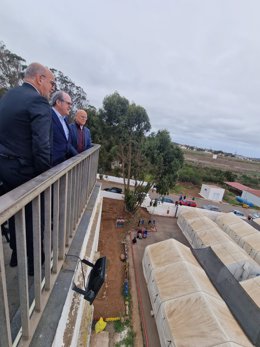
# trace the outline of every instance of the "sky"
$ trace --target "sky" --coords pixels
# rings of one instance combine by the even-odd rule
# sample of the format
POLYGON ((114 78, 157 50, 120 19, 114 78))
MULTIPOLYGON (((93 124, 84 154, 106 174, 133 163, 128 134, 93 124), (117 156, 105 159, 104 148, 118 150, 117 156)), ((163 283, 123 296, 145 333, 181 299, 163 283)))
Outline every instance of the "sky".
POLYGON ((87 92, 89 103, 97 108, 101 108, 104 97, 118 91, 120 95, 145 108, 150 119, 153 132, 167 128, 174 142, 223 151, 260 158, 260 1, 256 0, 100 0, 49 1, 39 2, 29 0, 2 0, 0 15, 0 38, 8 49, 26 59, 27 63, 35 61, 62 71, 87 92))

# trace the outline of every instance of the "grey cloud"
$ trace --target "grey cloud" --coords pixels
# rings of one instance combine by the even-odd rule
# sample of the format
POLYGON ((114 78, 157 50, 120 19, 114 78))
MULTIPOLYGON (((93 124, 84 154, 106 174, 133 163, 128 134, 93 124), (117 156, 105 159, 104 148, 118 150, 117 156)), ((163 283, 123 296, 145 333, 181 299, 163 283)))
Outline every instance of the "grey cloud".
POLYGON ((159 1, 155 0, 110 1, 100 0, 96 2, 88 0, 73 2, 65 0, 62 7, 59 3, 48 0, 38 10, 32 0, 20 3, 3 0, 1 5, 0 24, 2 38, 10 50, 26 58, 27 62, 36 60, 62 71, 86 90, 90 104, 100 107, 105 96, 112 93, 116 90, 122 95, 147 109, 154 131, 164 128, 169 130, 173 140, 202 147, 212 147, 260 157, 259 122, 260 105, 259 101, 260 87, 260 24, 258 16, 260 8, 259 0, 246 1, 242 0, 186 0, 182 1, 172 0, 159 1))

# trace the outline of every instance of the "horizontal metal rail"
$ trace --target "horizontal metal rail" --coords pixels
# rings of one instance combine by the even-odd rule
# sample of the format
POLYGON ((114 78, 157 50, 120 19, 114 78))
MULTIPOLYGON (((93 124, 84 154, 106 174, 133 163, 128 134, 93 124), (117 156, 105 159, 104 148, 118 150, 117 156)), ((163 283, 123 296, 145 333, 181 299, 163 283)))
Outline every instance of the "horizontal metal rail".
POLYGON ((16 308, 20 311, 21 327, 18 336, 12 336, 12 326, 10 320, 7 282, 4 252, 2 238, 0 238, 0 346, 11 347, 17 345, 20 336, 21 337, 20 346, 28 346, 39 321, 42 313, 65 257, 66 252, 72 240, 81 217, 85 209, 96 182, 96 178, 100 145, 94 145, 92 148, 58 165, 0 197, 0 227, 13 216, 15 220, 15 229, 17 249, 18 267, 19 297, 20 305, 16 308), (33 287, 34 296, 32 301, 29 294, 30 290, 28 281, 27 254, 28 247, 26 235, 27 231, 28 215, 32 219, 33 241, 34 280, 33 287), (42 233, 44 237, 44 252, 45 256, 44 267, 42 269, 42 233))

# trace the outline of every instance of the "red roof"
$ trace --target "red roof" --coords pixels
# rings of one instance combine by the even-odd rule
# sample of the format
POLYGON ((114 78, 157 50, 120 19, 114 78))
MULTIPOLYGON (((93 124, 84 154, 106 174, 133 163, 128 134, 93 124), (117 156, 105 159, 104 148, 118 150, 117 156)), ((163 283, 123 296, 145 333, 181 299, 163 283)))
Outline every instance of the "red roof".
POLYGON ((237 182, 223 182, 226 184, 238 190, 242 191, 246 191, 252 189, 249 187, 244 185, 237 182))
POLYGON ((250 189, 251 188, 247 189, 248 192, 258 197, 260 197, 260 190, 250 189))
POLYGON ((230 186, 240 191, 245 191, 249 192, 254 195, 258 197, 260 197, 260 190, 253 189, 249 187, 244 185, 237 182, 223 182, 226 184, 229 186, 230 186))

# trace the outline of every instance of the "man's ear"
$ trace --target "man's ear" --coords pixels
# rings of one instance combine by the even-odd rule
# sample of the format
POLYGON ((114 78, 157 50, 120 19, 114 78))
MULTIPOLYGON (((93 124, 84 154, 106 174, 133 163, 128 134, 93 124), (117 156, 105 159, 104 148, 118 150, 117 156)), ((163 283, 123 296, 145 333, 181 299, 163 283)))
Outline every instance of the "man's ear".
POLYGON ((38 86, 42 85, 42 83, 44 78, 45 77, 39 74, 36 74, 35 79, 35 81, 38 86))

